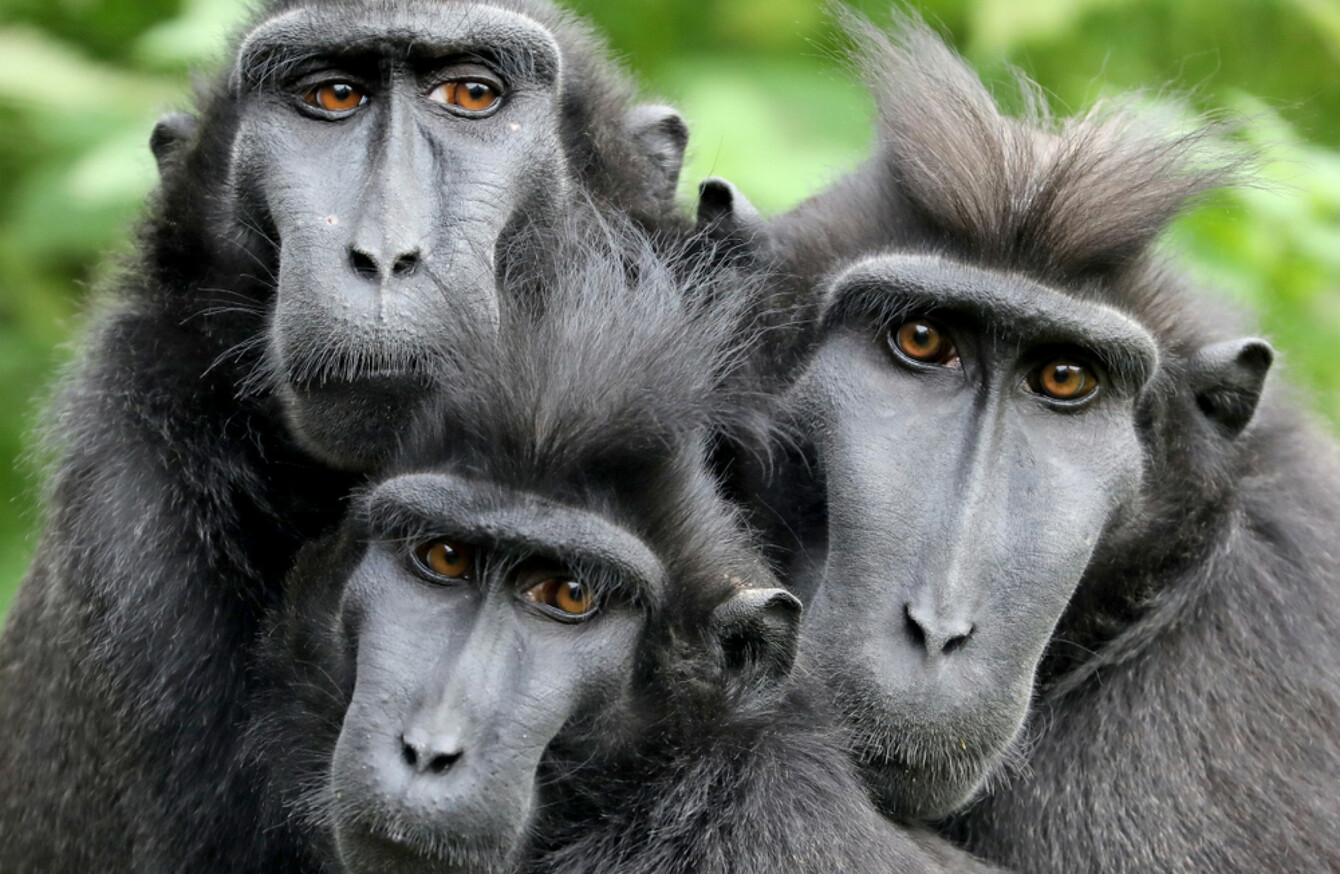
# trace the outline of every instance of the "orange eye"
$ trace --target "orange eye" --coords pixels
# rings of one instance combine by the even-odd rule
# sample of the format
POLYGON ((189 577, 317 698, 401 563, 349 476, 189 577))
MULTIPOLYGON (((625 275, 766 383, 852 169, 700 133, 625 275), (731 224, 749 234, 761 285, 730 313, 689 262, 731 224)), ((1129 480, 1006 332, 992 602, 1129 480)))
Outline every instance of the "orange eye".
POLYGON ((945 366, 953 366, 959 362, 959 353, 946 332, 935 324, 925 320, 915 320, 905 323, 891 333, 890 342, 903 355, 917 362, 945 366))
POLYGON ((471 547, 441 540, 421 544, 416 548, 415 555, 421 566, 436 576, 451 579, 466 579, 474 572, 474 551, 471 547))
POLYGON ((303 94, 301 99, 309 105, 333 112, 345 112, 356 108, 367 102, 367 97, 352 84, 345 82, 333 82, 316 87, 303 94))
POLYGON ((568 577, 552 576, 543 579, 525 589, 522 594, 527 599, 535 603, 555 609, 570 617, 584 617, 594 612, 595 606, 595 594, 589 586, 568 577))
POLYGON ((1031 390, 1050 398, 1065 401, 1079 400, 1092 394, 1098 387, 1098 381, 1090 369, 1082 365, 1066 359, 1056 359, 1046 364, 1030 375, 1028 382, 1031 390))
POLYGON ((438 86, 429 94, 429 98, 440 103, 457 106, 471 112, 483 112, 495 107, 501 97, 498 88, 487 82, 476 79, 458 79, 445 82, 438 86))

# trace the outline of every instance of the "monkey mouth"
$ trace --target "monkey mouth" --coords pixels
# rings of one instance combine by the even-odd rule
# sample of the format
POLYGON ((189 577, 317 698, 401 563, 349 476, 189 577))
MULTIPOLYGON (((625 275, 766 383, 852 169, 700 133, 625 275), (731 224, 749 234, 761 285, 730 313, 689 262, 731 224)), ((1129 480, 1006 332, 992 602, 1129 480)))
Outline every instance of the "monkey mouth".
POLYGON ((338 828, 341 853, 350 872, 401 872, 417 874, 493 874, 507 870, 511 849, 500 842, 477 838, 447 836, 389 817, 378 817, 376 822, 361 820, 338 828))
POLYGON ((863 777, 876 804, 887 815, 902 819, 936 819, 958 810, 971 801, 1011 757, 1015 736, 999 737, 990 731, 954 730, 942 723, 890 722, 888 707, 874 712, 849 712, 845 718, 848 751, 863 777))
POLYGON ((302 358, 285 362, 282 369, 284 379, 293 390, 305 392, 382 383, 415 384, 430 388, 441 368, 435 355, 379 355, 302 358))
POLYGON ((434 384, 415 375, 401 371, 386 371, 351 379, 335 376, 299 381, 290 381, 284 393, 286 404, 299 418, 314 418, 334 427, 352 427, 359 422, 379 422, 399 428, 408 425, 413 412, 431 395, 434 384))
POLYGON ((332 386, 348 386, 379 382, 391 382, 430 386, 462 368, 468 357, 467 351, 438 345, 421 339, 402 338, 392 342, 383 339, 353 338, 320 333, 315 336, 276 336, 268 352, 270 370, 295 391, 316 391, 332 386))
POLYGON ((854 752, 863 766, 879 768, 900 773, 923 782, 933 780, 956 783, 973 782, 990 767, 994 757, 980 754, 967 746, 966 741, 960 741, 958 745, 947 745, 897 742, 874 749, 862 749, 854 752))
POLYGON ((406 366, 380 366, 362 369, 354 373, 343 371, 293 376, 288 380, 289 387, 297 392, 310 394, 328 390, 333 391, 356 389, 376 389, 397 386, 419 386, 425 389, 432 388, 432 383, 425 376, 406 366))

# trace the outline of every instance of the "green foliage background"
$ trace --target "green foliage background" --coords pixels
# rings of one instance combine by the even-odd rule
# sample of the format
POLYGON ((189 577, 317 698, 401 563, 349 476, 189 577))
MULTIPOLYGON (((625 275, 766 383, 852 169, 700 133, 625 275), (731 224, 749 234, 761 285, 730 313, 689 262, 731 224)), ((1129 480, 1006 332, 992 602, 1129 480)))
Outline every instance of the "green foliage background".
MULTIPOLYGON (((1267 151, 1266 186, 1224 193, 1176 228, 1169 241, 1196 274, 1259 312, 1263 331, 1280 347, 1291 380, 1330 425, 1340 427, 1340 86, 1340 3, 1335 0, 925 0, 919 7, 992 81, 1003 82, 1012 63, 1042 82, 1059 113, 1076 112, 1100 97, 1136 88, 1178 94, 1196 111, 1227 109, 1252 119, 1243 139, 1267 151)), ((29 560, 40 515, 41 474, 31 435, 37 415, 77 330, 91 290, 108 271, 109 254, 125 250, 135 215, 156 174, 146 144, 153 120, 164 111, 189 107, 189 76, 218 62, 227 35, 247 14, 240 0, 0 0, 0 568, 0 615, 29 560)), ((570 0, 570 5, 596 22, 651 95, 680 106, 694 130, 684 196, 706 175, 728 176, 766 211, 785 208, 859 160, 868 137, 869 103, 843 72, 833 47, 837 44, 820 0, 570 0)), ((877 19, 887 16, 888 0, 856 0, 855 5, 877 19)))

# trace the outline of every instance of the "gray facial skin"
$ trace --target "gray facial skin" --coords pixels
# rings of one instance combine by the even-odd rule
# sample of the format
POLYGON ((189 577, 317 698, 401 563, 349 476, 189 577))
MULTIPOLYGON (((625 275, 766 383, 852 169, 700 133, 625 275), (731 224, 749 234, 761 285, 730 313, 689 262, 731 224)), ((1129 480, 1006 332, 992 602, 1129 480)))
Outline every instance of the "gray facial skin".
MULTIPOLYGON (((464 324, 488 332, 499 320, 495 285, 501 246, 525 226, 544 226, 567 204, 575 185, 561 139, 561 51, 549 29, 521 14, 482 3, 411 3, 370 14, 358 3, 300 7, 263 22, 241 44, 230 86, 240 110, 229 179, 239 223, 271 238, 277 248, 276 295, 269 333, 268 364, 290 424, 305 449, 337 468, 366 469, 395 444, 395 433, 430 392, 443 359, 454 355, 443 326, 464 324), (481 96, 460 102, 469 87, 481 96)), ((663 107, 637 107, 625 120, 625 131, 650 176, 665 176, 666 186, 648 188, 648 208, 669 209, 661 188, 674 190, 687 133, 677 115, 663 107)), ((169 130, 160 151, 170 157, 169 130)))
POLYGON ((861 740, 855 755, 885 812, 908 817, 936 817, 968 800, 1016 737, 1027 711, 1038 661, 1103 532, 1135 495, 1142 478, 1142 454, 1135 423, 1135 400, 1157 363, 1151 335, 1123 314, 1026 281, 928 256, 882 256, 862 261, 831 282, 821 345, 792 394, 812 439, 827 491, 828 543, 795 588, 815 592, 807 607, 801 658, 828 678, 836 703, 861 740), (1052 400, 1037 389, 1038 370, 1059 358, 1084 365, 1099 387, 1081 401, 1052 400), (899 351, 898 330, 910 322, 929 322, 955 347, 949 360, 923 363, 899 351))
POLYGON ((640 540, 595 515, 446 475, 399 476, 378 487, 368 502, 373 544, 345 587, 340 620, 347 647, 357 653, 354 689, 331 765, 337 841, 343 863, 349 872, 482 872, 502 869, 531 818, 541 755, 563 726, 580 711, 603 712, 624 696, 647 605, 661 589, 664 571, 640 540), (597 591, 599 608, 586 619, 573 620, 523 597, 538 568, 561 568, 597 591), (414 556, 415 544, 441 540, 474 547, 476 568, 463 580, 439 577, 414 556))

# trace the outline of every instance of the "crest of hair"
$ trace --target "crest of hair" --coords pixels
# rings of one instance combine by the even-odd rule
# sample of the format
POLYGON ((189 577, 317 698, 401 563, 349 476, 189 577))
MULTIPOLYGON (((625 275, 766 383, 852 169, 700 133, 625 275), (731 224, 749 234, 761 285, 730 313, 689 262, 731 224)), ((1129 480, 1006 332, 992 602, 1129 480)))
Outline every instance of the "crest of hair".
POLYGON ((1016 72, 1022 108, 1017 118, 1004 115, 977 73, 936 34, 911 13, 895 11, 893 28, 885 31, 853 11, 838 9, 836 14, 854 43, 852 57, 876 102, 879 117, 876 162, 894 172, 894 185, 929 225, 932 233, 962 254, 987 265, 1024 269, 1046 278, 1079 279, 1104 276, 1139 258, 1175 217, 1202 194, 1235 181, 1246 160, 1243 152, 1226 146, 1221 124, 1209 123, 1170 106, 1132 96, 1099 103, 1079 117, 1054 119, 1039 86, 1016 72))

